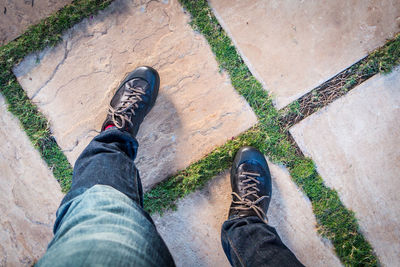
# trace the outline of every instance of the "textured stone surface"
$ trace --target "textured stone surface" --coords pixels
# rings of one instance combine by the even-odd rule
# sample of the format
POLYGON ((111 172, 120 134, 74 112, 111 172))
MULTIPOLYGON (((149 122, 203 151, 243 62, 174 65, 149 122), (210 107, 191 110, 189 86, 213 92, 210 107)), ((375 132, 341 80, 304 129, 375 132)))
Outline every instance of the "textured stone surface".
POLYGON ((400 105, 400 68, 386 76, 377 75, 354 89, 348 94, 322 110, 305 119, 291 129, 291 133, 305 154, 312 157, 316 164, 319 172, 328 186, 337 190, 341 199, 346 206, 354 211, 363 232, 374 248, 381 262, 386 266, 396 266, 400 261, 400 195, 400 105))
POLYGON ((127 0, 117 0, 106 10, 92 20, 86 20, 76 26, 64 36, 64 42, 56 47, 28 57, 14 71, 23 87, 42 112, 50 119, 52 129, 60 146, 72 164, 80 153, 98 131, 105 117, 109 102, 115 89, 127 73, 140 65, 150 65, 159 71, 161 78, 160 93, 156 104, 142 126, 138 136, 140 146, 137 161, 145 189, 202 157, 216 146, 221 145, 228 139, 242 132, 256 123, 256 117, 244 99, 237 94, 232 87, 227 76, 220 72, 211 50, 203 37, 195 33, 188 24, 189 18, 184 13, 177 1, 148 1, 143 4, 127 0))
POLYGON ((0 0, 0 46, 12 40, 21 34, 31 25, 38 23, 41 19, 45 18, 62 7, 72 2, 72 0, 0 0))
MULTIPOLYGON (((167 244, 178 266, 230 266, 223 251, 220 240, 221 226, 227 217, 229 207, 231 199, 230 193, 231 191, 229 173, 225 174, 215 178, 202 190, 194 193, 179 201, 177 211, 164 213, 163 217, 153 216, 158 230, 167 244)), ((270 168, 273 179, 273 193, 268 215, 270 224, 276 228, 283 241, 295 254, 300 261, 307 266, 341 266, 340 262, 334 253, 330 242, 321 238, 316 231, 316 221, 312 211, 311 203, 295 185, 291 180, 290 176, 284 168, 270 163, 270 168)))
POLYGON ((31 266, 45 251, 48 243, 52 237, 52 228, 55 218, 55 214, 62 197, 61 190, 57 182, 40 157, 39 153, 33 148, 27 136, 20 128, 18 120, 11 115, 6 109, 4 98, 0 94, 0 140, 0 171, 0 266, 31 266))
POLYGON ((400 0, 372 0, 360 1, 356 0, 322 1, 277 1, 251 0, 247 1, 237 0, 210 0, 212 6, 215 10, 219 20, 222 25, 232 38, 254 75, 263 83, 265 88, 274 95, 277 107, 282 108, 320 84, 365 56, 370 51, 384 44, 386 39, 392 37, 396 32, 400 32, 400 0))

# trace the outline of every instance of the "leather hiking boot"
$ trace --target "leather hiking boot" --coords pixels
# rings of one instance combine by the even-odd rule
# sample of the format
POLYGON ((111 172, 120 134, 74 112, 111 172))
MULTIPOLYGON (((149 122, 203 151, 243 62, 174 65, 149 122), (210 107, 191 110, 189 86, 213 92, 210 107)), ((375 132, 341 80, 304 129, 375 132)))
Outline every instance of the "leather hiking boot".
POLYGON ((118 88, 110 103, 108 114, 103 124, 101 131, 104 131, 107 126, 112 125, 116 126, 118 129, 129 132, 135 137, 144 118, 154 105, 159 91, 160 79, 157 71, 150 67, 143 66, 145 67, 139 67, 132 72, 126 77, 118 88))
POLYGON ((270 172, 264 156, 257 148, 246 146, 248 147, 242 147, 236 154, 231 170, 232 201, 230 208, 228 220, 229 219, 241 218, 251 216, 257 216, 265 222, 267 222, 267 218, 266 215, 270 201, 272 189, 270 172))

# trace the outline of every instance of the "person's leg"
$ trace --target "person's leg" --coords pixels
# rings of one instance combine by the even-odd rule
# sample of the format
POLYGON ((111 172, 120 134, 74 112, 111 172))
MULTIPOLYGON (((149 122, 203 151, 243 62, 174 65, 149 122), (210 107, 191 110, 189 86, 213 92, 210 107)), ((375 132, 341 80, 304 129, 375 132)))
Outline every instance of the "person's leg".
POLYGON ((293 253, 283 244, 275 229, 267 224, 257 216, 252 216, 250 217, 233 219, 225 221, 222 227, 221 236, 223 248, 228 259, 233 266, 303 266, 297 259, 293 253))
POLYGON ((142 194, 142 187, 138 171, 135 166, 134 161, 137 152, 138 146, 136 139, 127 132, 121 131, 115 127, 111 127, 97 135, 80 155, 75 164, 71 188, 68 193, 64 198, 60 206, 77 196, 83 193, 88 189, 97 184, 109 185, 123 193, 142 206, 143 205, 142 194))
POLYGON ((158 74, 150 68, 138 68, 127 77, 118 89, 111 102, 110 112, 102 127, 102 132, 96 137, 92 141, 76 161, 71 189, 64 198, 57 212, 57 217, 54 227, 54 237, 48 247, 47 251, 36 265, 40 266, 175 266, 172 257, 164 242, 158 233, 151 218, 143 209, 143 196, 139 173, 134 164, 138 146, 135 136, 144 117, 154 104, 157 95, 159 83, 158 74))
POLYGON ((221 236, 222 246, 228 259, 233 266, 303 266, 297 259, 293 253, 285 246, 274 228, 268 225, 266 216, 271 196, 271 178, 268 166, 262 153, 251 147, 244 147, 237 152, 231 171, 231 180, 233 200, 230 209, 228 220, 224 222, 221 232, 221 236))

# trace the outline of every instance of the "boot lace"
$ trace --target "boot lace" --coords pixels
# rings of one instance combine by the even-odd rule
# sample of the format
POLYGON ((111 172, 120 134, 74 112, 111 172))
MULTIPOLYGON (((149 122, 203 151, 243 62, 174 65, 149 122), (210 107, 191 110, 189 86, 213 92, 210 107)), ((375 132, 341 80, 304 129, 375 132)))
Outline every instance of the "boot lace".
POLYGON ((120 129, 125 128, 127 122, 131 127, 133 124, 131 118, 135 115, 135 111, 139 106, 139 101, 143 101, 142 96, 146 93, 144 89, 140 87, 129 88, 131 89, 126 94, 126 99, 119 105, 115 108, 109 106, 109 113, 111 116, 112 121, 115 126, 120 129))
POLYGON ((242 172, 239 176, 239 178, 244 178, 243 183, 248 185, 243 188, 245 192, 244 196, 240 196, 236 193, 232 191, 232 204, 239 205, 230 208, 239 211, 248 211, 253 210, 257 215, 260 219, 267 223, 266 215, 262 208, 256 205, 264 199, 270 196, 259 196, 258 193, 260 191, 256 186, 261 182, 255 178, 260 177, 260 174, 251 172, 242 172), (248 197, 253 196, 255 200, 250 200, 248 197))

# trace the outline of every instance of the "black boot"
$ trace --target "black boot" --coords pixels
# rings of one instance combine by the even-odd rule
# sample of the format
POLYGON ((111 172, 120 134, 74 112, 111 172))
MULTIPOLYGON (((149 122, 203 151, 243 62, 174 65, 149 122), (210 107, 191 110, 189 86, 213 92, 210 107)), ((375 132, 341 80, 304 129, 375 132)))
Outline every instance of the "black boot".
POLYGON ((270 201, 272 188, 271 185, 271 178, 269 169, 267 163, 263 154, 255 148, 251 147, 242 147, 237 153, 231 170, 232 201, 229 214, 229 219, 241 218, 251 216, 257 216, 266 222, 266 215, 270 201))
POLYGON ((160 79, 157 71, 150 67, 139 67, 129 74, 124 80, 119 87, 111 101, 109 111, 106 119, 103 124, 101 131, 104 131, 107 126, 113 125, 122 130, 131 133, 131 135, 135 137, 144 118, 154 105, 159 91, 160 79))

